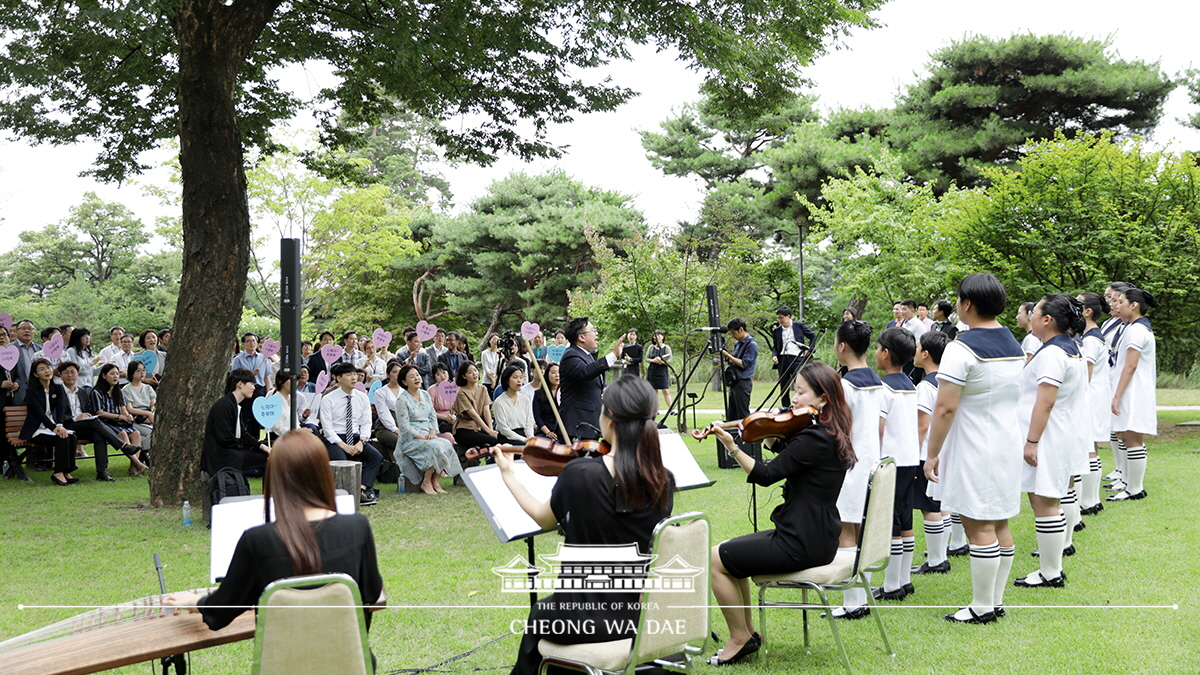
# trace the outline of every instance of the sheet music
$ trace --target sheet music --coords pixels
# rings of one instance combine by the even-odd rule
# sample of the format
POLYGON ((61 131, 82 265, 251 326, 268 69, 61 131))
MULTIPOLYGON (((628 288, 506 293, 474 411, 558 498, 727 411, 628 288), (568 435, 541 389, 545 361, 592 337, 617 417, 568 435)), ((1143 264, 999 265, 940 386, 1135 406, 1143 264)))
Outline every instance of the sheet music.
MULTIPOLYGON (((219 504, 212 507, 212 521, 210 555, 210 583, 215 583, 226 574, 237 544, 243 532, 251 528, 265 523, 262 496, 258 494, 255 499, 249 499, 219 504)), ((355 495, 338 495, 335 499, 338 513, 348 515, 355 513, 355 495)))

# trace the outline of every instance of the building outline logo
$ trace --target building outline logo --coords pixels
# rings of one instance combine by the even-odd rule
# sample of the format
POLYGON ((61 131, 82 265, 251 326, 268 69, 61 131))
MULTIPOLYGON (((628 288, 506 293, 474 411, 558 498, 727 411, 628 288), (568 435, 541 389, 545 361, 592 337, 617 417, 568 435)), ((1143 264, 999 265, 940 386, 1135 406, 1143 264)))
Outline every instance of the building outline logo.
POLYGON ((520 556, 516 556, 506 564, 492 569, 502 580, 502 592, 563 591, 598 593, 624 593, 648 591, 663 592, 691 592, 695 590, 695 577, 704 572, 702 568, 694 567, 676 555, 665 564, 649 568, 657 556, 640 553, 636 544, 602 545, 574 545, 560 542, 555 553, 538 556, 545 568, 530 564, 520 556))

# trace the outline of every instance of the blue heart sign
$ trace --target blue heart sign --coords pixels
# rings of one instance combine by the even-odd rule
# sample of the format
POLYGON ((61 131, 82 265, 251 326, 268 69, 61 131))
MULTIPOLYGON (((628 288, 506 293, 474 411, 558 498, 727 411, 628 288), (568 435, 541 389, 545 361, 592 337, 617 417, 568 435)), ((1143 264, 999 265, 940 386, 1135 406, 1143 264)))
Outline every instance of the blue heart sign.
POLYGON ((268 429, 274 426, 282 416, 284 403, 282 398, 276 394, 269 397, 262 397, 255 399, 252 405, 254 416, 261 426, 268 429))

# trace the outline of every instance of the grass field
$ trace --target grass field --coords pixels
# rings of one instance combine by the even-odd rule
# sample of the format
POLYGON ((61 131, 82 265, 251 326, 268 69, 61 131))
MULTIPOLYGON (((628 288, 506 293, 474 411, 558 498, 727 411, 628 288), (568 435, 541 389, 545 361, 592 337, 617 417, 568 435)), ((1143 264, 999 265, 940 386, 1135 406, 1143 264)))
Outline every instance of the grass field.
MULTIPOLYGON (((913 578, 918 592, 904 603, 885 603, 882 616, 898 656, 884 655, 873 621, 843 623, 842 634, 857 672, 912 675, 946 673, 1165 673, 1196 672, 1199 611, 1192 592, 1200 571, 1197 525, 1200 508, 1193 495, 1200 473, 1200 430, 1172 425, 1198 417, 1193 411, 1160 413, 1161 433, 1151 443, 1146 500, 1109 506, 1074 537, 1079 554, 1063 561, 1070 580, 1064 590, 1007 589, 1008 618, 989 626, 958 626, 945 623, 940 616, 970 599, 970 576, 965 558, 954 558, 952 573, 913 578)), ((78 485, 66 489, 51 485, 47 473, 35 473, 33 485, 0 480, 0 640, 52 623, 84 610, 18 609, 18 605, 107 605, 158 592, 152 554, 162 553, 169 589, 206 586, 210 536, 203 526, 181 527, 179 511, 148 509, 146 479, 119 478, 116 484, 98 484, 87 462, 78 485)), ((426 668, 506 634, 511 621, 525 618, 528 596, 500 593, 499 579, 490 570, 525 552, 524 543, 500 544, 464 487, 443 496, 399 495, 385 486, 381 503, 368 509, 389 594, 389 609, 376 616, 370 639, 382 673, 426 668)), ((750 489, 739 472, 718 470, 713 441, 693 445, 695 455, 715 485, 677 494, 674 511, 704 510, 712 521, 714 542, 749 532, 750 489)), ((769 626, 770 659, 741 667, 741 672, 843 673, 827 626, 815 623, 811 655, 804 652, 798 611, 773 610, 769 626)), ((193 652, 192 671, 201 675, 249 672, 252 642, 193 652)), ((519 641, 512 635, 436 670, 440 672, 507 671, 519 641)), ((1018 542, 1013 577, 1036 570, 1033 519, 1028 507, 1012 524, 1018 542)), ((779 487, 758 490, 761 528, 780 499, 779 487)), ((559 540, 556 534, 538 538, 538 554, 550 552, 559 540)), ((725 634, 718 610, 712 610, 713 627, 725 634)), ((146 664, 113 672, 146 673, 146 664)), ((918 531, 917 561, 924 546, 918 531)), ((1105 451, 1105 471, 1111 468, 1111 456, 1105 451)))

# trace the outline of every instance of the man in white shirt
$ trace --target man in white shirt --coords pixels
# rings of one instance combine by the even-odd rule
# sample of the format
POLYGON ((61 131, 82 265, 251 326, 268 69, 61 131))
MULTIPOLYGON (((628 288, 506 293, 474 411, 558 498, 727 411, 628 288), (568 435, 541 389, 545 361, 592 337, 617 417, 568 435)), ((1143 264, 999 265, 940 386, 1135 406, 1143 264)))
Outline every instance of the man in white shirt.
POLYGON ((425 350, 430 355, 432 363, 437 363, 441 355, 449 351, 445 344, 446 342, 446 332, 439 328, 436 332, 431 346, 425 350))
POLYGON ((321 431, 331 460, 351 460, 363 463, 360 505, 372 505, 377 502, 378 494, 373 485, 383 461, 383 455, 367 442, 371 434, 371 420, 370 403, 366 394, 354 388, 358 380, 357 371, 351 363, 340 362, 330 366, 330 375, 339 387, 322 397, 320 405, 320 417, 321 431))
POLYGON ((113 363, 116 356, 121 350, 120 344, 120 340, 124 333, 123 327, 115 326, 110 329, 110 336, 111 344, 103 348, 99 354, 99 361, 98 365, 102 366, 108 363, 113 363))
MULTIPOLYGON (((910 332, 918 344, 920 339, 928 330, 924 323, 917 316, 917 303, 912 299, 905 299, 900 302, 900 316, 897 325, 910 332)), ((924 370, 915 367, 911 359, 903 365, 903 372, 913 381, 914 385, 920 382, 924 377, 924 370)))

